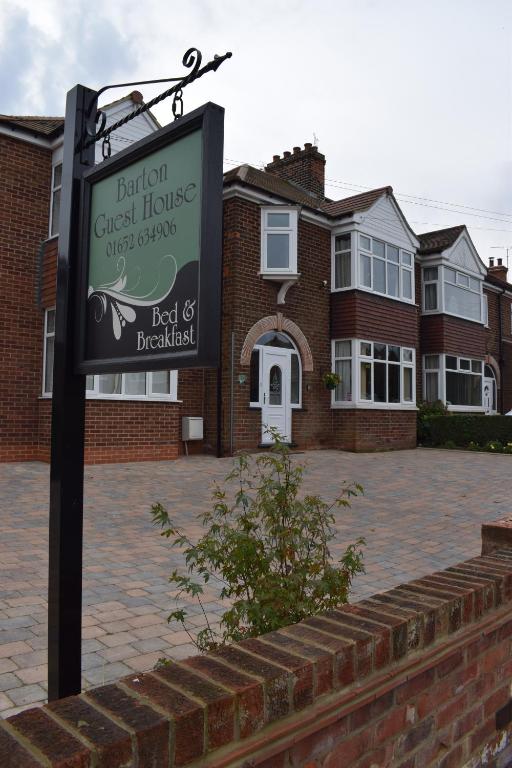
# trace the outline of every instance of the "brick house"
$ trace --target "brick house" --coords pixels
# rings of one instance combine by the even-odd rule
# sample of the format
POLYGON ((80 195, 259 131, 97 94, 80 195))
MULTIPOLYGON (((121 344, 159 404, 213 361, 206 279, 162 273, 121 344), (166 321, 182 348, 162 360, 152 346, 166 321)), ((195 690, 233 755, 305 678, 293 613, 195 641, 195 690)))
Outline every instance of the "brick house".
MULTIPOLYGON (((187 446, 191 450, 229 454, 244 449, 253 450, 272 441, 266 426, 273 426, 298 447, 330 447, 361 451, 415 446, 417 400, 444 398, 455 411, 504 412, 512 407, 510 372, 512 287, 501 264, 486 271, 464 226, 417 236, 407 222, 389 186, 334 202, 324 197, 325 158, 311 143, 276 157, 262 171, 245 164, 225 174, 223 274, 222 363, 220 371, 194 370, 137 374, 109 374, 87 377, 86 462, 174 458, 182 451, 181 422, 183 415, 203 418, 204 438, 187 446), (332 391, 326 388, 322 377, 332 371, 338 372, 342 382, 332 391)), ((0 202, 0 269, 2 276, 3 356, 5 375, 0 386, 0 460, 49 459, 58 206, 63 119, 0 116, 0 163, 3 181, 0 202)), ((128 124, 123 135, 114 134, 113 151, 155 130, 159 124, 147 113, 128 124)), ((107 107, 110 122, 132 109, 143 98, 137 92, 107 107)))

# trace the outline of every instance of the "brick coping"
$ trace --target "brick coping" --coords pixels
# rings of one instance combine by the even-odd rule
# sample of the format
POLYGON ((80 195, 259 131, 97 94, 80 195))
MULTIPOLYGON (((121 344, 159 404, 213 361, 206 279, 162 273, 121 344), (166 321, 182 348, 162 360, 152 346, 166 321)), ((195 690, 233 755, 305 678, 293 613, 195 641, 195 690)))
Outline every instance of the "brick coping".
MULTIPOLYGON (((421 673, 422 668, 449 662, 461 644, 506 624, 512 633, 510 606, 512 599, 512 547, 494 551, 349 605, 275 632, 143 674, 133 674, 111 684, 0 720, 0 755, 9 755, 9 766, 28 768, 55 766, 111 768, 129 766, 160 768, 193 764, 222 768, 261 751, 271 754, 270 742, 281 745, 300 724, 301 739, 310 727, 329 724, 329 719, 376 699, 384 690, 421 673)), ((495 541, 500 528, 510 531, 510 520, 493 524, 495 541)), ((258 765, 267 756, 260 754, 257 761, 245 765, 258 765)))

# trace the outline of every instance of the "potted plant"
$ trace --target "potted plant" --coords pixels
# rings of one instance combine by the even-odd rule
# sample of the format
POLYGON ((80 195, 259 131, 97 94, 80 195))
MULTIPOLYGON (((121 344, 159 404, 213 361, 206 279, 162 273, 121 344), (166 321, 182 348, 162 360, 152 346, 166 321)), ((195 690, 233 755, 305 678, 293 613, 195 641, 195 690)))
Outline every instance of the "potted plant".
POLYGON ((341 380, 340 376, 334 372, 328 372, 323 375, 322 380, 327 389, 333 390, 340 384, 341 380))

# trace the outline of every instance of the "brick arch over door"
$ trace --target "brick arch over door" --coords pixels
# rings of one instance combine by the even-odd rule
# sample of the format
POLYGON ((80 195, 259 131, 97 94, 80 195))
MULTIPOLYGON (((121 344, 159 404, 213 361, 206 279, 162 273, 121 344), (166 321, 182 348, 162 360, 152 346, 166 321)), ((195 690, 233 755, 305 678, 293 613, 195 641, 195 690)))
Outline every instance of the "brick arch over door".
POLYGON ((495 358, 490 355, 486 355, 484 362, 490 366, 493 370, 496 382, 497 389, 500 389, 501 383, 501 379, 499 366, 495 358))
POLYGON ((310 347, 301 329, 292 321, 284 317, 280 312, 276 314, 263 318, 253 325, 246 337, 243 345, 240 360, 241 365, 249 365, 252 351, 255 344, 264 333, 275 330, 289 334, 292 337, 296 344, 301 356, 303 371, 308 372, 313 371, 313 359, 310 347))

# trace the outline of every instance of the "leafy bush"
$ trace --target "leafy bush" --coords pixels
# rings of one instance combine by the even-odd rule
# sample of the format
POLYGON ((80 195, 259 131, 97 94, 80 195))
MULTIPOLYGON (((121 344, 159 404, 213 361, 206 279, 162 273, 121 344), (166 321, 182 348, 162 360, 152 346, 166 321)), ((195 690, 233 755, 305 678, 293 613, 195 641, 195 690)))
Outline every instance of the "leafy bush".
POLYGON ((512 454, 512 442, 508 442, 503 448, 503 453, 508 454, 512 454))
POLYGON ((446 449, 454 449, 457 447, 454 441, 452 440, 448 440, 440 447, 442 447, 446 449))
POLYGON ((433 404, 425 401, 420 402, 418 406, 417 423, 417 439, 419 444, 429 444, 431 439, 430 424, 432 417, 439 416, 449 416, 446 405, 441 400, 437 400, 433 404))
POLYGON ((503 452, 503 446, 501 442, 497 440, 493 440, 495 441, 488 441, 484 447, 484 450, 488 452, 499 453, 503 452))
POLYGON ((184 548, 186 572, 173 571, 168 580, 177 586, 177 602, 185 595, 196 598, 203 611, 206 627, 194 638, 188 629, 186 610, 179 607, 170 614, 167 621, 178 620, 200 650, 212 649, 222 643, 259 635, 299 621, 347 602, 352 579, 358 573, 364 572, 361 547, 366 542, 361 538, 348 545, 338 563, 331 561, 329 545, 335 535, 335 509, 349 507, 349 498, 363 492, 361 486, 344 484, 338 497, 331 504, 314 495, 299 496, 305 467, 292 463, 288 447, 283 444, 278 432, 272 431, 275 443, 270 452, 253 458, 241 456, 235 460, 233 471, 226 477, 227 491, 216 486, 213 495, 213 509, 200 515, 205 531, 196 544, 174 526, 166 510, 159 503, 152 506, 153 523, 162 528, 161 535, 171 539, 173 546, 184 548), (219 633, 210 626, 201 598, 204 588, 211 578, 221 582, 221 597, 230 601, 230 606, 223 614, 219 633), (228 490, 234 494, 234 500, 228 502, 228 490))
POLYGON ((489 416, 485 415, 453 414, 449 416, 431 416, 429 420, 429 430, 430 436, 428 444, 435 446, 441 446, 451 439, 458 447, 466 447, 473 443, 483 447, 491 442, 497 441, 504 445, 512 441, 512 417, 508 416, 496 415, 489 416))

